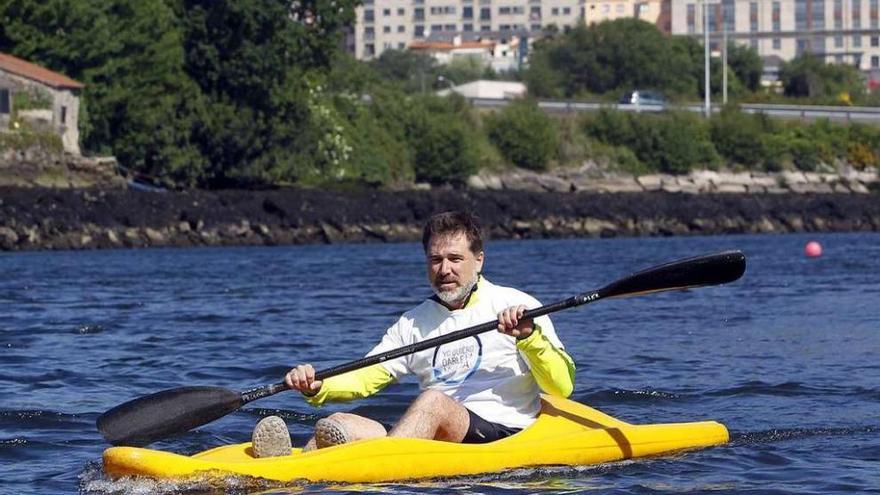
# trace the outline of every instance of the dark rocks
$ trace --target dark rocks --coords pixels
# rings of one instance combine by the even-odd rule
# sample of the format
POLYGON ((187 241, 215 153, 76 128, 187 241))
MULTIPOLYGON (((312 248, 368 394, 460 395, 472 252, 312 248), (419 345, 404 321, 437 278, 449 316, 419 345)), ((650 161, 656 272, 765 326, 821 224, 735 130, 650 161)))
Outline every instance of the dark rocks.
POLYGON ((250 245, 279 245, 316 243, 418 241, 423 220, 433 212, 458 208, 470 208, 479 214, 492 238, 517 238, 703 235, 729 233, 769 233, 823 231, 880 231, 880 202, 876 193, 814 194, 771 193, 757 194, 689 194, 658 191, 635 193, 578 193, 475 190, 388 191, 360 190, 337 192, 312 189, 287 189, 263 191, 193 191, 154 193, 119 190, 100 190, 0 188, 0 250, 65 249, 96 249, 159 246, 250 245))

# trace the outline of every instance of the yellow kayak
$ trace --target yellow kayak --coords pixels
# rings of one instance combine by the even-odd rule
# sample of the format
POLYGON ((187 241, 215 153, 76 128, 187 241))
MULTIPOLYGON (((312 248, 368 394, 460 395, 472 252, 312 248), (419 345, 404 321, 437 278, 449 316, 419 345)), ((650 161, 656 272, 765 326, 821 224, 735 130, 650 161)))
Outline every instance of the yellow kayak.
POLYGON ((730 439, 725 425, 712 421, 670 424, 633 425, 614 418, 590 407, 563 398, 544 396, 542 413, 532 426, 510 437, 488 444, 462 444, 416 439, 384 438, 357 442, 304 453, 294 448, 290 456, 258 459, 253 457, 250 443, 222 446, 190 456, 134 447, 112 447, 103 452, 104 470, 110 477, 137 476, 160 478, 243 475, 281 481, 378 482, 481 474, 531 466, 586 465, 662 454, 723 444, 730 439))

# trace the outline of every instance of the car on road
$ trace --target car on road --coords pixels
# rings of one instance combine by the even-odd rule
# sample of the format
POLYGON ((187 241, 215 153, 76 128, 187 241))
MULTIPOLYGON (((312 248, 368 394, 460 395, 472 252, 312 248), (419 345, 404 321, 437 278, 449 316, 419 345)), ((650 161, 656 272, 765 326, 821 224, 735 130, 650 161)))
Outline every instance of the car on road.
POLYGON ((661 111, 666 109, 667 102, 665 97, 661 92, 650 90, 632 90, 623 94, 618 103, 624 105, 631 105, 641 109, 643 106, 645 110, 661 111))

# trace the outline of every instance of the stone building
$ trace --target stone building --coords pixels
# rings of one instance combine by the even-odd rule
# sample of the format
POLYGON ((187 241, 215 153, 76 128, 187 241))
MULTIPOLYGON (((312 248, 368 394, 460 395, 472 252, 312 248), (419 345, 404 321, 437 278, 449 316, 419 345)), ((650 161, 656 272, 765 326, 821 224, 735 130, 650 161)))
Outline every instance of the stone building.
POLYGON ((48 129, 58 133, 62 140, 64 151, 76 155, 80 154, 78 125, 79 107, 79 99, 83 84, 56 72, 7 54, 0 53, 0 132, 16 125, 19 121, 25 121, 32 125, 48 129), (26 100, 30 102, 25 109, 16 109, 15 101, 26 101, 15 96, 21 93, 27 95, 26 100), (12 121, 14 114, 17 121, 12 121))

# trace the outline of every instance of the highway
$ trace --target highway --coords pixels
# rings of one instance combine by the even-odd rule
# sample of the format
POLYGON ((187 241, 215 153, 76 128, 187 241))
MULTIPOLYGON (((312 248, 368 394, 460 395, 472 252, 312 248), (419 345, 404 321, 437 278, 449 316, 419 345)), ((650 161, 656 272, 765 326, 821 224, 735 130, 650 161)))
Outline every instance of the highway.
MULTIPOLYGON (((801 105, 754 104, 740 104, 739 107, 742 111, 750 113, 762 113, 775 118, 779 118, 809 121, 822 118, 840 122, 859 122, 869 124, 880 124, 880 107, 821 106, 801 105)), ((594 112, 604 108, 616 109, 623 111, 648 112, 656 112, 673 109, 703 113, 703 103, 678 105, 671 104, 665 105, 644 105, 605 103, 596 103, 561 100, 538 100, 539 107, 550 113, 569 113, 594 112)), ((483 108, 501 108, 513 101, 505 99, 475 98, 469 100, 474 107, 483 108)), ((712 111, 719 112, 721 107, 713 106, 712 111)))

